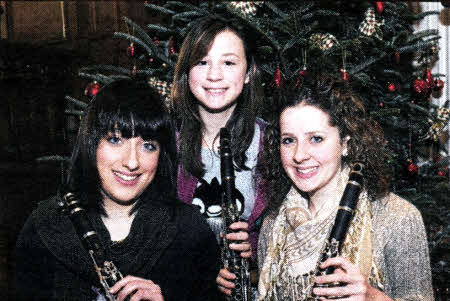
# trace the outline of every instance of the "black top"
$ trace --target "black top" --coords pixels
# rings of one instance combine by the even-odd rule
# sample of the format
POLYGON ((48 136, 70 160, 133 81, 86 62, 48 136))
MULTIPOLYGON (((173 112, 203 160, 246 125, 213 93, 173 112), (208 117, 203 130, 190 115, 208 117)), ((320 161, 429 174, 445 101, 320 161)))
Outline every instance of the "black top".
MULTIPOLYGON (((89 217, 109 256, 124 276, 131 275, 151 280, 160 286, 165 301, 176 300, 214 300, 218 297, 215 280, 220 267, 218 246, 215 237, 198 210, 175 200, 173 206, 161 204, 147 204, 140 208, 132 224, 129 235, 121 242, 111 242, 109 234, 99 215, 91 212, 89 217)), ((96 300, 95 290, 99 287, 98 278, 94 271, 93 264, 88 254, 83 248, 68 217, 58 210, 55 197, 41 203, 28 219, 20 235, 16 245, 16 288, 18 300, 96 300)))

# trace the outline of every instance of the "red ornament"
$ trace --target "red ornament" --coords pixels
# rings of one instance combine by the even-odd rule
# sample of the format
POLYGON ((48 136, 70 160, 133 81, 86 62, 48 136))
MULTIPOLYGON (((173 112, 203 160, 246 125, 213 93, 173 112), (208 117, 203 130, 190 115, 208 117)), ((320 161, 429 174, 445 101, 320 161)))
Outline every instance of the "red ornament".
POLYGON ((444 82, 441 79, 437 78, 434 82, 435 86, 434 84, 434 91, 440 91, 442 90, 444 86, 444 82))
POLYGON ((349 76, 345 69, 342 69, 340 70, 342 79, 346 81, 349 79, 349 76))
POLYGON ((155 36, 153 39, 153 43, 157 46, 159 44, 159 40, 158 37, 155 36))
POLYGON ((383 108, 384 107, 384 103, 382 102, 380 102, 379 105, 380 108, 383 108))
POLYGON ((428 92, 430 91, 429 86, 426 81, 423 80, 419 78, 415 80, 413 84, 413 88, 416 93, 423 96, 427 96, 428 92))
POLYGON ((132 77, 136 77, 137 72, 137 68, 135 64, 132 68, 130 73, 132 77))
POLYGON ((433 97, 436 98, 440 98, 442 95, 444 84, 444 82, 438 78, 434 81, 434 87, 432 93, 433 97))
POLYGON ((95 96, 99 91, 101 87, 100 86, 97 82, 98 81, 95 81, 87 85, 84 92, 85 95, 91 97, 95 96))
POLYGON ((396 64, 399 64, 400 62, 400 55, 399 51, 396 51, 395 54, 395 58, 396 64))
POLYGON ((305 66, 303 66, 303 69, 299 71, 299 75, 300 77, 304 77, 308 74, 307 67, 305 66))
POLYGON ((442 177, 446 174, 442 171, 439 171, 438 170, 437 175, 442 177))
POLYGON ((135 48, 133 43, 131 43, 129 47, 128 47, 126 52, 127 54, 127 56, 132 57, 134 57, 135 53, 135 48))
POLYGON ((392 83, 389 83, 388 85, 388 89, 390 92, 394 92, 398 89, 397 88, 396 84, 392 83))
POLYGON ((427 68, 424 75, 425 81, 428 85, 429 88, 432 89, 434 88, 434 79, 431 73, 430 69, 427 68))
POLYGON ((283 80, 281 71, 279 67, 277 67, 273 76, 273 86, 277 87, 275 88, 280 88, 283 83, 283 80))
POLYGON ((418 173, 419 168, 416 164, 412 163, 411 162, 408 166, 408 170, 411 175, 414 175, 418 173))
POLYGON ((170 49, 169 47, 170 54, 174 54, 176 53, 175 48, 175 43, 172 37, 170 37, 169 42, 170 49))
POLYGON ((378 2, 377 0, 376 5, 376 7, 379 14, 381 14, 383 12, 385 4, 384 2, 378 2))

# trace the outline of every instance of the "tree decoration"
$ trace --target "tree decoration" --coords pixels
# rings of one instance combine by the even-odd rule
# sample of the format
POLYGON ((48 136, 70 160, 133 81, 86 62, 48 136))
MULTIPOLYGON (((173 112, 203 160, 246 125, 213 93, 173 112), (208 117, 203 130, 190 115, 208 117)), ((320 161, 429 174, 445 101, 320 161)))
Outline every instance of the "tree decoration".
POLYGON ((317 33, 316 33, 311 36, 311 41, 314 46, 319 48, 324 51, 332 47, 333 45, 338 43, 336 38, 331 34, 327 33, 325 34, 317 33))
POLYGON ((396 51, 394 55, 395 55, 395 61, 397 65, 400 63, 400 52, 398 51, 396 51))
POLYGON ((388 90, 391 92, 395 92, 397 89, 397 85, 394 83, 390 82, 389 84, 388 82, 388 90))
POLYGON ((150 77, 148 80, 148 84, 153 87, 158 91, 158 93, 164 97, 167 104, 168 104, 170 96, 171 90, 171 84, 169 84, 165 81, 159 80, 158 78, 154 77, 150 77))
POLYGON ((160 42, 158 37, 156 36, 154 36, 153 41, 154 45, 157 46, 159 45, 159 41, 160 42))
POLYGON ((377 0, 376 5, 377 11, 380 15, 383 12, 385 4, 384 2, 378 2, 377 0))
POLYGON ((131 43, 129 47, 128 45, 126 52, 128 57, 134 57, 135 53, 135 47, 133 43, 131 43))
POLYGON ((429 85, 425 80, 418 78, 414 81, 414 82, 412 86, 414 91, 416 94, 418 100, 423 101, 428 101, 432 91, 429 85))
POLYGON ((435 115, 434 119, 429 119, 428 121, 431 125, 425 138, 426 139, 431 139, 436 142, 438 142, 444 128, 449 124, 450 118, 450 109, 448 108, 438 108, 435 113, 435 115))
POLYGON ((442 91, 443 87, 444 87, 444 83, 441 79, 437 78, 434 82, 434 86, 433 90, 436 91, 442 91))
POLYGON ((101 87, 100 86, 97 81, 93 81, 93 82, 88 84, 84 91, 84 94, 89 97, 93 97, 94 96, 98 93, 101 87))
POLYGON ((418 165, 414 163, 410 160, 408 161, 409 163, 407 167, 408 171, 410 175, 414 175, 413 176, 418 174, 419 169, 418 165))
POLYGON ((136 77, 137 72, 137 68, 136 65, 133 65, 132 70, 131 68, 130 74, 132 77, 136 77))
POLYGON ((340 71, 341 72, 341 76, 343 80, 347 81, 349 80, 349 76, 346 70, 346 53, 345 48, 342 53, 343 67, 340 71))
POLYGON ((276 87, 276 88, 280 88, 281 87, 283 83, 283 79, 281 71, 282 70, 278 67, 277 67, 273 76, 273 80, 272 85, 276 87))
POLYGON ((227 4, 231 7, 242 12, 245 16, 252 17, 256 15, 259 6, 260 6, 265 2, 263 1, 231 1, 227 4))
POLYGON ((429 89, 433 89, 435 84, 434 83, 434 79, 429 68, 427 68, 425 72, 424 78, 425 76, 425 81, 427 84, 429 89))
POLYGON ((169 50, 171 55, 175 54, 176 53, 175 48, 175 43, 173 37, 170 37, 169 42, 169 50))
POLYGON ((299 72, 299 76, 301 77, 304 77, 308 74, 307 67, 306 68, 305 64, 299 72))
POLYGON ((361 23, 359 27, 359 30, 364 34, 368 36, 374 36, 380 40, 382 40, 382 32, 380 27, 385 24, 384 23, 384 18, 381 22, 376 20, 375 12, 373 8, 368 8, 365 13, 365 18, 361 23))

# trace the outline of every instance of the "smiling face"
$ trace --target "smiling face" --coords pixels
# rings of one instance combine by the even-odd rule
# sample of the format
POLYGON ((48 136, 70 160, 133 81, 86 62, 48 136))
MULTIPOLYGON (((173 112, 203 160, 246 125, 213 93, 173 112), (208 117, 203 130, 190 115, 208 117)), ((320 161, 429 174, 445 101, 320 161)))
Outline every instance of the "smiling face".
POLYGON ((106 196, 104 200, 106 202, 111 201, 126 204, 140 196, 152 181, 157 171, 160 148, 159 144, 155 141, 146 141, 139 137, 132 137, 128 139, 121 137, 120 133, 110 134, 106 137, 101 139, 97 149, 96 160, 99 174, 103 191, 106 196))
POLYGON ((201 109, 212 112, 221 112, 225 110, 232 110, 236 105, 235 101, 242 91, 244 83, 248 83, 248 77, 246 76, 247 64, 243 42, 236 34, 231 31, 223 31, 216 36, 206 56, 190 69, 189 76, 189 86, 192 93, 198 101, 201 109))
POLYGON ((300 190, 309 194, 310 198, 323 196, 327 196, 334 193, 341 165, 341 158, 347 151, 347 138, 342 143, 337 126, 336 128, 329 125, 329 118, 328 114, 317 108, 309 105, 300 104, 296 106, 286 108, 282 113, 280 117, 280 122, 281 144, 280 148, 282 164, 287 174, 295 186, 300 190))

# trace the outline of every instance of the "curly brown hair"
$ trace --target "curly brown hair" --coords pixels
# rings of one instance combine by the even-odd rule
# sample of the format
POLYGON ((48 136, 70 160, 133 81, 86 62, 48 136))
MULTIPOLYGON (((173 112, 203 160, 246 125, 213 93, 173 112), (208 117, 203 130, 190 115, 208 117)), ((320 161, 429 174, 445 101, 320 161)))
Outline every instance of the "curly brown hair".
POLYGON ((349 136, 348 145, 348 155, 342 158, 343 167, 357 160, 364 160, 366 167, 364 186, 372 200, 388 194, 390 177, 387 165, 388 154, 385 149, 384 136, 380 127, 368 115, 361 100, 352 91, 347 81, 336 79, 328 76, 312 75, 294 88, 290 87, 284 89, 279 95, 279 105, 275 120, 267 128, 264 139, 264 145, 261 163, 257 167, 267 185, 269 197, 268 211, 277 210, 283 201, 287 193, 293 184, 282 166, 280 151, 280 115, 287 108, 296 106, 301 104, 308 105, 318 108, 329 116, 329 125, 338 129, 341 143, 345 137, 349 136))

